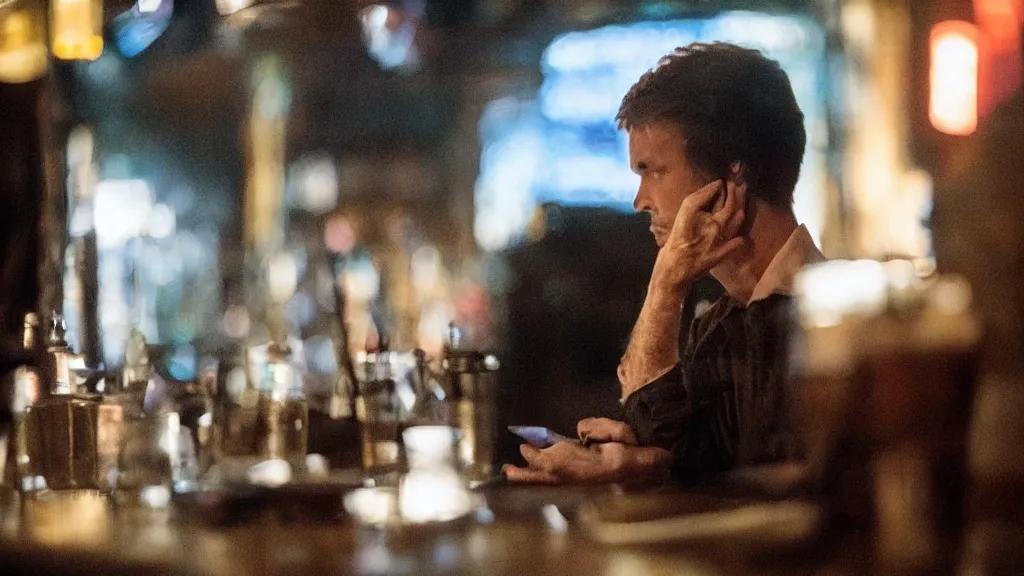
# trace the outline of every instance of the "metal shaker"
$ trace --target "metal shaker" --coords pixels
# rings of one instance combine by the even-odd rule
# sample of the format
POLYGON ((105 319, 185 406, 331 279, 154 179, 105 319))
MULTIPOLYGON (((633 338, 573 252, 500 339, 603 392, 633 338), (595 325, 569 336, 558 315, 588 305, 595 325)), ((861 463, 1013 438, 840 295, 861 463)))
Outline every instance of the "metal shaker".
POLYGON ((458 454, 461 466, 470 482, 483 482, 493 476, 497 419, 496 409, 498 360, 494 356, 486 355, 479 351, 461 348, 457 329, 452 326, 442 366, 452 408, 455 424, 461 432, 458 448, 458 454))

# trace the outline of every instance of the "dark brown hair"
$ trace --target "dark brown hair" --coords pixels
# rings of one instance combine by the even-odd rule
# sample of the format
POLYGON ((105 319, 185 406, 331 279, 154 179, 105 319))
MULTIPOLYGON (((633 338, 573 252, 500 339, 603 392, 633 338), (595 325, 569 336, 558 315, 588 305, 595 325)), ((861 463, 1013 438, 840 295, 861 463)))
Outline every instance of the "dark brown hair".
POLYGON ((788 78, 777 62, 767 58, 758 51, 726 43, 692 43, 662 58, 657 66, 643 75, 624 97, 617 116, 618 128, 628 130, 635 126, 660 121, 673 122, 681 128, 686 140, 686 154, 696 168, 715 178, 726 178, 734 161, 743 167, 749 192, 773 206, 784 208, 791 207, 806 142, 803 118, 788 78))

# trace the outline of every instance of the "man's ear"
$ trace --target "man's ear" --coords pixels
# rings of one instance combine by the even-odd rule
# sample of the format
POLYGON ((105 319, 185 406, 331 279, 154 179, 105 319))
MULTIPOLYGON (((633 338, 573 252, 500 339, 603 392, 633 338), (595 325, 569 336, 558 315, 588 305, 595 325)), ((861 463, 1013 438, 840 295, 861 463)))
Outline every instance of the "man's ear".
MULTIPOLYGON (((757 213, 757 204, 754 198, 748 190, 746 194, 744 221, 741 226, 738 235, 748 237, 757 213)), ((735 161, 730 164, 730 170, 729 181, 738 186, 746 186, 746 173, 745 166, 739 161, 735 161)))
POLYGON ((736 160, 731 164, 729 164, 729 181, 730 181, 736 184, 742 184, 746 183, 746 168, 740 161, 736 160))
POLYGON ((729 181, 739 185, 745 184, 746 180, 746 175, 745 166, 738 160, 730 163, 730 170, 729 181))

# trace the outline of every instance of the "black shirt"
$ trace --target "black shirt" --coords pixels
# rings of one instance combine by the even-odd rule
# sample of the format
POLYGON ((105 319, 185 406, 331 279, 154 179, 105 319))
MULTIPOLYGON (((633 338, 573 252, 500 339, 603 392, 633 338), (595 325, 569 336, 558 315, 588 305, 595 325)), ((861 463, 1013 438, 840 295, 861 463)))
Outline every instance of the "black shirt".
POLYGON ((796 324, 793 297, 774 294, 746 306, 727 296, 717 301, 691 326, 685 343, 681 343, 681 362, 668 373, 630 395, 624 405, 625 421, 632 429, 641 445, 662 447, 672 452, 672 474, 677 481, 689 484, 735 467, 776 461, 797 455, 798 443, 791 426, 788 378, 788 338, 796 324))

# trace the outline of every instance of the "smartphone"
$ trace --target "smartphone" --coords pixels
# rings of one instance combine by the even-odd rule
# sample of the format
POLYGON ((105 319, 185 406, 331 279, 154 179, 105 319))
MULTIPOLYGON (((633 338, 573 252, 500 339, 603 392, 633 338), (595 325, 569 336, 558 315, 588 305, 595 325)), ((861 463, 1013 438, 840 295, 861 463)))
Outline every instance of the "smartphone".
POLYGON ((558 442, 574 440, 541 426, 508 426, 509 431, 525 440, 528 443, 539 448, 547 448, 558 442))

